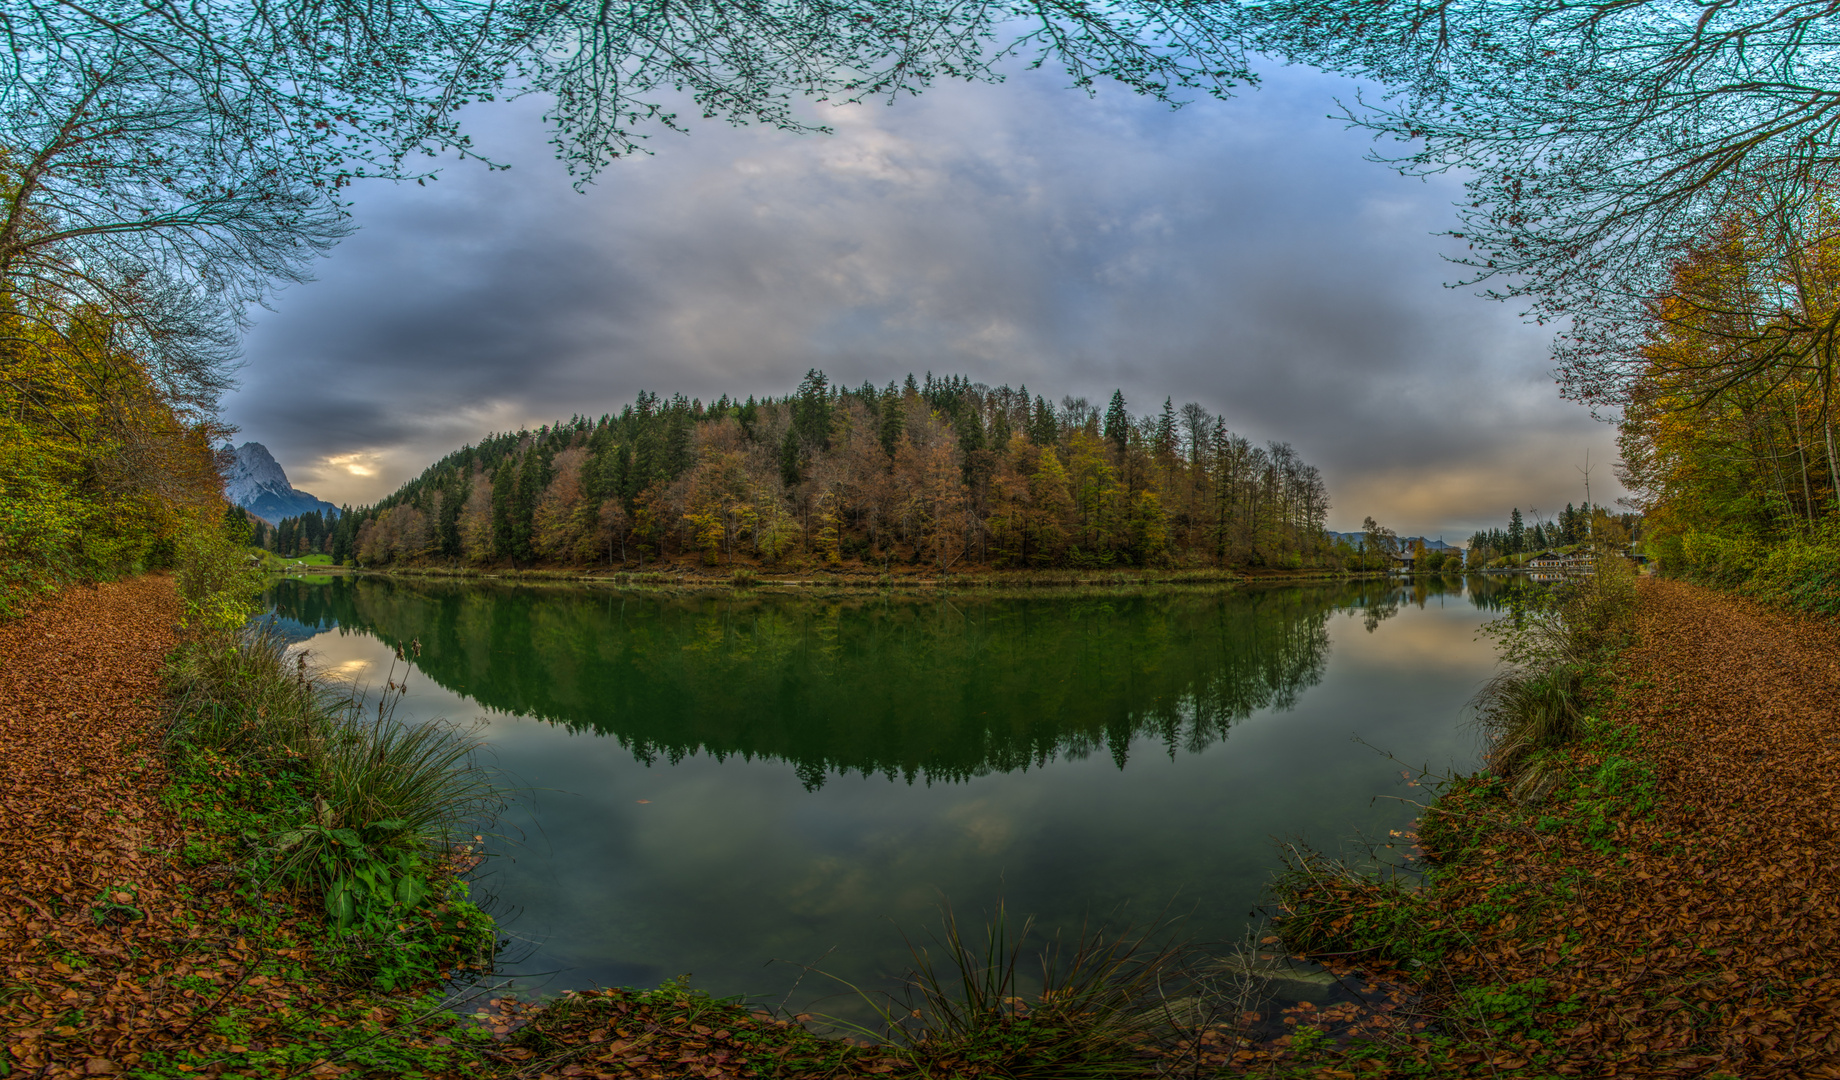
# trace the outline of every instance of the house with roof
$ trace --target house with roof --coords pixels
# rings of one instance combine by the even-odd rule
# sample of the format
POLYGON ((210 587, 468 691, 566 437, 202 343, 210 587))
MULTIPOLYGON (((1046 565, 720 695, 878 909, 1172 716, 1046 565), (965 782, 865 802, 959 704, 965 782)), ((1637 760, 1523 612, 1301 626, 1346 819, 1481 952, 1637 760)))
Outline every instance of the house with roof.
POLYGON ((1529 557, 1523 565, 1525 569, 1534 573, 1537 580, 1547 580, 1543 575, 1593 573, 1595 569, 1595 555, 1588 551, 1563 552, 1546 550, 1529 557))

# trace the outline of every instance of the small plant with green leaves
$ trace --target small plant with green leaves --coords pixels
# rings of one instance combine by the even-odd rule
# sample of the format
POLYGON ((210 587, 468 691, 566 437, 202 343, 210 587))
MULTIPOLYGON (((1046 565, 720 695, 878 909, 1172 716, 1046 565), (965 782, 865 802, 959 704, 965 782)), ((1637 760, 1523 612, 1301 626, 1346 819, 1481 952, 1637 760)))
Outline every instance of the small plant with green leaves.
POLYGON ((1576 1001, 1555 1000, 1548 980, 1536 978, 1513 983, 1473 986, 1461 990, 1451 1011, 1454 1017, 1488 1035, 1513 1035, 1544 1039, 1552 1038, 1551 1028, 1577 1013, 1581 1007, 1576 1001))
POLYGON ((101 890, 90 903, 91 919, 98 924, 119 924, 139 920, 145 917, 145 913, 136 904, 139 890, 129 885, 112 885, 101 890))
POLYGON ((428 896, 426 857, 401 844, 400 835, 404 822, 394 819, 375 822, 355 829, 332 826, 330 808, 321 800, 316 800, 317 817, 274 837, 275 848, 297 877, 313 879, 320 887, 327 913, 337 928, 344 931, 354 924, 377 925, 396 921, 398 915, 414 909, 428 896))

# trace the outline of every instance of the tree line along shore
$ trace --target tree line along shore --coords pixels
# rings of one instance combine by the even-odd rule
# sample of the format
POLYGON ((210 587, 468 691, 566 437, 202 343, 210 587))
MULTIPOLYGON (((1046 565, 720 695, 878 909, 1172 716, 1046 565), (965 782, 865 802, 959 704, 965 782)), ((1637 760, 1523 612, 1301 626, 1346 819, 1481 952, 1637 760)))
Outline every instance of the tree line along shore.
POLYGON ((371 567, 422 564, 603 567, 695 560, 712 567, 821 568, 845 564, 949 572, 971 569, 1248 568, 1364 568, 1361 553, 1322 535, 1329 504, 1322 475, 1283 443, 1256 446, 1198 404, 1135 417, 1117 392, 1103 410, 1073 397, 1056 406, 1024 389, 993 388, 955 376, 840 389, 815 370, 784 399, 704 402, 645 394, 618 413, 496 436, 447 456, 387 498, 333 518, 291 519, 271 542, 284 554, 320 552, 371 567))

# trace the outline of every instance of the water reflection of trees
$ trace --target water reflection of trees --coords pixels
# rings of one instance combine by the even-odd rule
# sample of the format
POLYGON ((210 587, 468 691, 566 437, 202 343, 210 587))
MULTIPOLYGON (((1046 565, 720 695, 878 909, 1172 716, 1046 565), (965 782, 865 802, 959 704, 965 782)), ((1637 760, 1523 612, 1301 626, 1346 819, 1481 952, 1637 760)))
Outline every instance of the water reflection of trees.
POLYGON ((1433 600, 1464 599, 1479 609, 1491 611, 1504 609, 1515 592, 1532 586, 1523 574, 1471 575, 1441 575, 1429 574, 1394 578, 1368 583, 1368 588, 1356 603, 1357 612, 1368 632, 1373 632, 1381 623, 1397 614, 1405 604, 1423 609, 1433 600))
POLYGON ((1329 650, 1328 616, 1355 609, 1378 622, 1405 600, 1397 586, 1383 581, 1151 596, 1023 600, 669 596, 605 590, 539 590, 363 578, 310 587, 283 581, 270 592, 276 615, 301 624, 367 630, 393 646, 420 641, 419 669, 437 682, 490 708, 613 737, 642 761, 675 760, 696 753, 789 761, 809 787, 836 771, 914 780, 958 780, 1104 752, 1123 768, 1134 743, 1149 736, 1171 754, 1201 751, 1256 711, 1289 709, 1322 675, 1329 650))

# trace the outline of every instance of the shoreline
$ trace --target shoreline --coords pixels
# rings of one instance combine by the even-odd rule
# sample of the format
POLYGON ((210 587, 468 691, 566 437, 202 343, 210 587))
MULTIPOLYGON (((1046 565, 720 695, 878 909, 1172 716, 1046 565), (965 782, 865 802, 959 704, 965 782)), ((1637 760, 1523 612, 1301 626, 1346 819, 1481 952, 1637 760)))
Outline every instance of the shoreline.
POLYGON ((1517 772, 1446 778, 1426 805, 1418 827, 1397 842, 1407 862, 1391 874, 1365 875, 1310 852, 1295 861, 1276 931, 1293 951, 1389 987, 1367 1007, 1333 1016, 1291 1012, 1293 1036, 1242 1061, 1250 1075, 1301 1076, 1339 1068, 1361 1076, 1539 1077, 1600 1075, 1765 1080, 1840 1075, 1840 1037, 1811 1018, 1835 1016, 1840 909, 1820 841, 1840 826, 1833 775, 1840 762, 1831 703, 1840 687, 1840 626, 1696 586, 1644 577, 1632 641, 1584 673, 1589 705, 1576 741, 1535 753, 1542 780, 1528 791, 1517 772))
POLYGON ((1221 570, 987 571, 931 577, 918 574, 887 574, 869 569, 807 570, 784 576, 760 574, 746 567, 722 574, 700 567, 636 570, 427 566, 381 568, 312 565, 268 571, 283 578, 350 576, 405 580, 475 581, 506 585, 565 585, 687 592, 842 595, 894 594, 1020 596, 1067 592, 1095 595, 1187 589, 1212 589, 1364 581, 1396 581, 1401 583, 1466 577, 1469 573, 1314 570, 1221 570))

